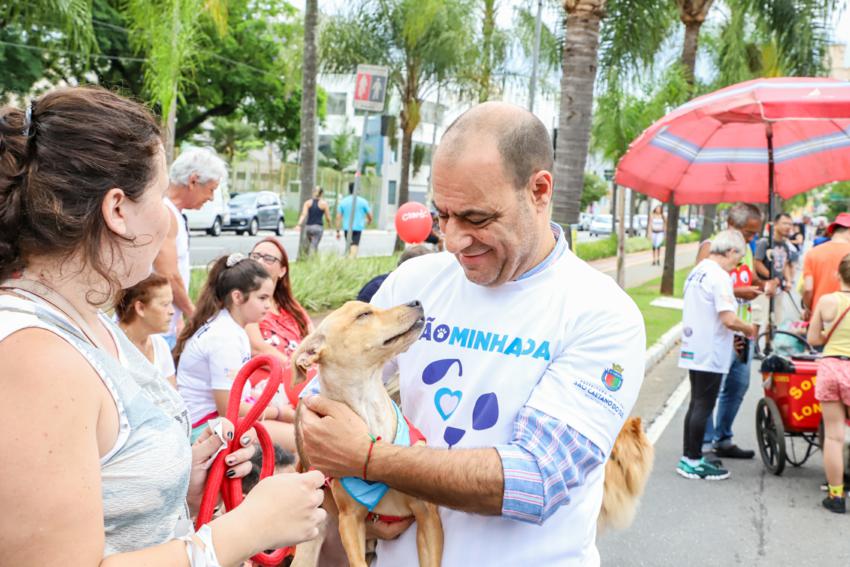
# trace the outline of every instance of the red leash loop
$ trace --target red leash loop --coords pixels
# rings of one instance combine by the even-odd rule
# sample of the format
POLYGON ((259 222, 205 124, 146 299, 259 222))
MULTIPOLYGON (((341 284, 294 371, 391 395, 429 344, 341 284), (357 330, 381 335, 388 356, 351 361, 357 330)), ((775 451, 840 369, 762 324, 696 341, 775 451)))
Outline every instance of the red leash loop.
MULTIPOLYGON (((262 452, 262 461, 260 480, 274 474, 275 463, 273 443, 266 429, 257 420, 262 414, 277 391, 281 381, 281 367, 277 359, 267 355, 260 355, 253 358, 241 368, 232 385, 225 417, 235 425, 234 437, 226 449, 217 456, 209 470, 201 503, 195 525, 196 530, 211 520, 219 495, 228 511, 235 509, 244 500, 241 479, 225 478, 225 457, 241 448, 239 441, 245 433, 253 427, 256 432, 262 452), (258 400, 244 417, 238 416, 244 386, 254 373, 263 368, 269 368, 268 380, 258 400)), ((255 562, 266 567, 273 567, 281 563, 286 556, 292 554, 292 548, 282 548, 269 553, 260 553, 250 558, 255 562)))

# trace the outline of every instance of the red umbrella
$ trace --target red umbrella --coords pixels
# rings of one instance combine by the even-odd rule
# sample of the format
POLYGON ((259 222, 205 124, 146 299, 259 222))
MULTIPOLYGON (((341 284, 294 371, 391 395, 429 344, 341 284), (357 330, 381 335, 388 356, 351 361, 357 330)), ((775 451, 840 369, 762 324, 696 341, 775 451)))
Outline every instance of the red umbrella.
POLYGON ((850 83, 832 79, 812 78, 777 78, 748 81, 697 98, 681 106, 653 124, 636 139, 618 165, 615 182, 666 202, 672 197, 675 204, 707 204, 738 201, 765 203, 774 191, 785 199, 831 181, 850 179, 850 83))

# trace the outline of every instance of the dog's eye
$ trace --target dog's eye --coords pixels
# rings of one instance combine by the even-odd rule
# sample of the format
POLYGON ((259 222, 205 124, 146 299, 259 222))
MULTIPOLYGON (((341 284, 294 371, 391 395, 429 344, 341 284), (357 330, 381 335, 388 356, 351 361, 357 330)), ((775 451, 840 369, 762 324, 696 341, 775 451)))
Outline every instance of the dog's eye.
POLYGON ((357 319, 362 319, 372 314, 371 310, 366 312, 363 312, 357 316, 357 319))

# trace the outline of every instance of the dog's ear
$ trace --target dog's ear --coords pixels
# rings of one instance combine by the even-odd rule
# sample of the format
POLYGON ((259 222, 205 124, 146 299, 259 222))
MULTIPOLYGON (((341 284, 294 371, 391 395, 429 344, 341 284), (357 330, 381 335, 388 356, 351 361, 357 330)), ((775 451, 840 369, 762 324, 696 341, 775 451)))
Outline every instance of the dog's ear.
POLYGON ((630 419, 630 425, 633 432, 636 433, 640 432, 642 429, 642 421, 640 417, 634 417, 630 419))
POLYGON ((306 371, 314 364, 320 362, 321 354, 325 344, 325 337, 317 333, 312 333, 302 341, 291 357, 292 379, 292 385, 295 386, 306 380, 306 371))

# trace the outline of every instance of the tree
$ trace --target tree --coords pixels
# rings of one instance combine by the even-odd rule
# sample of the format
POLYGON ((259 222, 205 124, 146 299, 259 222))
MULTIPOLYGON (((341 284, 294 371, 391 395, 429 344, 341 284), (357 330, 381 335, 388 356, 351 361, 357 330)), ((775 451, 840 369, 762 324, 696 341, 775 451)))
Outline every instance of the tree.
MULTIPOLYGON (((402 131, 401 176, 399 186, 399 203, 409 200, 409 180, 412 152, 412 136, 420 121, 420 107, 426 95, 458 70, 468 58, 468 41, 471 36, 471 8, 468 0, 360 0, 345 14, 328 18, 323 27, 320 38, 320 56, 322 69, 332 73, 353 73, 359 63, 367 63, 387 66, 389 70, 389 86, 393 88, 401 101, 400 126, 402 131)), ((397 249, 404 245, 397 239, 397 249)))
POLYGON ((337 171, 342 172, 347 170, 356 165, 359 151, 358 143, 354 135, 354 130, 349 128, 347 124, 345 124, 342 131, 332 137, 329 147, 326 151, 321 151, 320 164, 324 167, 328 167, 337 171))
MULTIPOLYGON (((301 107, 300 180, 300 202, 302 207, 305 202, 311 198, 316 176, 316 123, 317 119, 316 96, 316 80, 318 68, 317 57, 318 0, 305 0, 304 25, 302 87, 301 107)), ((308 251, 308 243, 306 231, 302 231, 300 237, 299 255, 306 255, 308 251)))
POLYGON ((599 64, 604 69, 603 78, 606 82, 625 73, 648 65, 667 36, 670 23, 670 10, 666 0, 564 0, 563 5, 566 12, 566 30, 563 42, 563 69, 561 84, 558 134, 555 155, 555 189, 553 215, 554 221, 567 225, 577 222, 590 134, 595 82, 599 64))
POLYGON ((481 46, 473 51, 474 63, 471 68, 474 72, 471 78, 477 91, 477 102, 485 102, 489 99, 493 91, 493 77, 495 72, 502 69, 507 56, 507 34, 496 26, 496 21, 498 9, 498 0, 481 0, 481 41, 475 43, 481 46))
POLYGON ((137 52, 146 54, 145 71, 145 85, 151 101, 159 106, 165 127, 165 147, 168 163, 173 159, 178 96, 182 87, 187 85, 190 73, 196 63, 199 54, 198 39, 202 15, 211 17, 220 36, 226 35, 227 27, 227 8, 224 0, 127 0, 126 9, 132 31, 136 32, 129 37, 137 52))
POLYGON ((212 119, 212 128, 209 133, 214 149, 220 154, 224 156, 228 164, 232 166, 234 159, 244 157, 250 150, 263 146, 258 140, 256 127, 238 118, 216 117, 212 119))
POLYGON ((580 207, 582 211, 586 210, 590 205, 608 194, 608 186, 604 180, 593 172, 589 171, 585 173, 583 181, 584 186, 581 198, 580 207))
MULTIPOLYGON (((690 87, 690 91, 694 93, 696 59, 699 41, 699 34, 714 0, 676 0, 680 18, 685 27, 685 32, 681 55, 681 63, 686 80, 690 87)), ((667 217, 665 253, 660 291, 663 295, 672 295, 674 291, 675 259, 680 209, 671 199, 668 204, 667 217)), ((704 231, 709 222, 713 225, 714 207, 710 205, 704 208, 704 231)))

